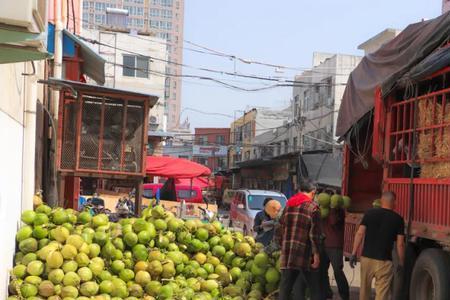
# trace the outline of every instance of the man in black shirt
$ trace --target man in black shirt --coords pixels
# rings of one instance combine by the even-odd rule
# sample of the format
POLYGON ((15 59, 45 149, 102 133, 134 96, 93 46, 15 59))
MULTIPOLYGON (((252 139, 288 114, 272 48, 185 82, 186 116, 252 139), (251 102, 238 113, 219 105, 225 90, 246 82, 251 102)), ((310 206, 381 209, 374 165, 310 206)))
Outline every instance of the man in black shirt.
POLYGON ((392 253, 394 244, 396 241, 399 260, 399 266, 402 267, 404 262, 404 250, 405 246, 404 235, 404 221, 402 217, 393 211, 395 204, 395 194, 392 192, 383 192, 381 199, 381 207, 368 210, 365 214, 356 234, 350 263, 351 267, 354 268, 356 261, 356 254, 362 242, 364 241, 363 252, 360 260, 361 264, 361 277, 360 300, 370 300, 372 279, 375 278, 376 282, 375 286, 376 290, 376 300, 382 300, 389 299, 391 290, 393 277, 394 273, 392 261, 392 253))

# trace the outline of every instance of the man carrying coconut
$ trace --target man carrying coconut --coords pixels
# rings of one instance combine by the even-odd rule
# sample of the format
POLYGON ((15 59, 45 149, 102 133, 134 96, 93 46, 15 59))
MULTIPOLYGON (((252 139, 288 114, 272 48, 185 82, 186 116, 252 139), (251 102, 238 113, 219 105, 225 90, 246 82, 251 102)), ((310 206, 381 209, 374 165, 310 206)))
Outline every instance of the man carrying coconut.
POLYGON ((330 208, 329 217, 322 219, 322 230, 325 237, 324 244, 325 248, 323 258, 321 262, 321 267, 323 267, 324 273, 323 283, 326 290, 325 292, 328 300, 329 299, 333 298, 333 293, 330 286, 328 274, 329 265, 331 264, 341 300, 348 300, 350 296, 349 291, 349 285, 343 270, 343 252, 344 238, 345 216, 344 208, 337 206, 330 208))
POLYGON ((280 219, 280 225, 277 231, 276 237, 281 247, 281 261, 280 265, 281 273, 281 277, 279 289, 279 300, 285 300, 296 299, 301 300, 305 299, 306 289, 310 290, 312 300, 320 299, 319 283, 318 280, 313 280, 318 276, 311 276, 311 272, 318 269, 320 264, 319 253, 321 234, 320 223, 321 221, 319 207, 313 200, 316 192, 316 185, 311 181, 307 180, 300 184, 301 191, 289 199, 280 219))

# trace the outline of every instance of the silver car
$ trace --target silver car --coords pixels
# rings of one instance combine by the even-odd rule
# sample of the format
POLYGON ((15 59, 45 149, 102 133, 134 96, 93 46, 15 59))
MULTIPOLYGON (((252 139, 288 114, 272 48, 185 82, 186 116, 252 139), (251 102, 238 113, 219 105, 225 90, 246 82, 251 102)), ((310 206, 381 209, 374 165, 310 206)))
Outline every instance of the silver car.
POLYGON ((283 208, 285 207, 287 200, 284 194, 278 192, 262 190, 254 190, 243 189, 231 191, 232 193, 230 208, 230 227, 238 228, 242 230, 244 234, 249 234, 253 235, 253 229, 254 219, 257 213, 263 209, 263 203, 266 198, 271 198, 280 202, 283 208))

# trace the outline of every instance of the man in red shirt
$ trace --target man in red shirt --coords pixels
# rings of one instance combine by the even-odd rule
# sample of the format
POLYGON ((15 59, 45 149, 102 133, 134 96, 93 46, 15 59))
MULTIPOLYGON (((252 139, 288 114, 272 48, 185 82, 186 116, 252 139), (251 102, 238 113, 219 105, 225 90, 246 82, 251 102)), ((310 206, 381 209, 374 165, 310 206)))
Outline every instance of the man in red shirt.
POLYGON ((276 237, 281 246, 281 261, 280 265, 281 273, 281 279, 279 288, 280 292, 279 299, 282 300, 291 300, 289 299, 301 300, 305 299, 305 292, 308 287, 311 292, 311 300, 320 299, 318 288, 319 283, 312 279, 311 272, 314 269, 318 269, 320 263, 319 256, 319 250, 321 234, 320 225, 320 214, 318 206, 313 200, 316 192, 316 185, 310 181, 305 181, 301 183, 300 188, 302 192, 295 195, 289 199, 280 219, 280 225, 277 232, 276 237))
POLYGON ((332 298, 333 293, 332 293, 329 282, 328 271, 330 264, 332 266, 339 293, 342 300, 349 300, 349 285, 343 270, 343 250, 344 238, 345 216, 345 210, 337 206, 337 208, 331 208, 329 216, 326 218, 322 219, 322 230, 325 237, 324 243, 325 251, 321 263, 321 270, 323 267, 324 275, 324 287, 326 288, 327 298, 332 298))

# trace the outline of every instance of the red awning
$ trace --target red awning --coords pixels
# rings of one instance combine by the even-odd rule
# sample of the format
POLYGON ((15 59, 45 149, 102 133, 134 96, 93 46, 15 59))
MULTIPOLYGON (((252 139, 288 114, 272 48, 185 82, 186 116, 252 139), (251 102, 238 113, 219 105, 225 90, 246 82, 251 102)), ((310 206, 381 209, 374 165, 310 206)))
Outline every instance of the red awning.
POLYGON ((146 172, 148 175, 165 177, 178 179, 189 178, 202 177, 211 175, 211 170, 204 166, 194 162, 184 159, 171 157, 151 156, 147 156, 146 165, 146 172))

